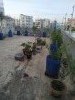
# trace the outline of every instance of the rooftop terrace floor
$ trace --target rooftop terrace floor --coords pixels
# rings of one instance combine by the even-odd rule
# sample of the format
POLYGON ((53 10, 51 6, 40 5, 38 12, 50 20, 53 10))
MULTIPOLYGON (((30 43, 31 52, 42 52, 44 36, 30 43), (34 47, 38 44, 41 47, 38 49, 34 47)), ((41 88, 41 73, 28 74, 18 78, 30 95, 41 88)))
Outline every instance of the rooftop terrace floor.
MULTIPOLYGON (((27 64, 27 60, 26 60, 23 62, 15 61, 14 56, 17 53, 22 52, 22 48, 21 45, 20 47, 21 43, 25 42, 30 41, 34 42, 35 40, 35 38, 33 37, 15 36, 12 38, 7 38, 4 40, 0 41, 0 100, 73 100, 70 96, 66 96, 62 98, 53 98, 50 94, 50 85, 51 79, 45 76, 46 61, 46 56, 48 55, 48 51, 46 47, 43 47, 42 51, 40 52, 42 53, 39 53, 33 56, 31 60, 27 64), (30 76, 27 78, 23 78, 23 73, 26 73, 30 76)), ((47 43, 49 43, 49 41, 50 40, 46 39, 47 43)))

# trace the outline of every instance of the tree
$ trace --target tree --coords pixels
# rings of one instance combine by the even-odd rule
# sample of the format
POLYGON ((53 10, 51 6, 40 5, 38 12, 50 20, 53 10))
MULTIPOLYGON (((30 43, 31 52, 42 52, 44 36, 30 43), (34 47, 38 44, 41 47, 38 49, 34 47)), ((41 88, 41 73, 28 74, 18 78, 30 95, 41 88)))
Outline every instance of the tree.
POLYGON ((34 26, 32 27, 33 33, 34 34, 36 34, 37 28, 38 27, 34 26))

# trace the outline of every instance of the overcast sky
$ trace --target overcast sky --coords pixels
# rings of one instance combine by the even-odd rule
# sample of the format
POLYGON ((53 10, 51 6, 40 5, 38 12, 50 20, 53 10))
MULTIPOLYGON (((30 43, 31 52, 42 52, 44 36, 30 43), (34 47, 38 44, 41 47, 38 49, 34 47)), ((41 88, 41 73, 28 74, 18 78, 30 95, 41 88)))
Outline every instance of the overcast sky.
POLYGON ((56 19, 60 21, 61 21, 63 17, 64 17, 66 12, 67 12, 67 17, 69 17, 72 12, 72 7, 75 3, 75 0, 3 0, 4 4, 5 12, 6 15, 10 15, 14 17, 18 17, 20 13, 21 14, 30 15, 34 17, 34 19, 37 18, 41 18, 39 17, 44 18, 48 18, 53 20, 56 19))

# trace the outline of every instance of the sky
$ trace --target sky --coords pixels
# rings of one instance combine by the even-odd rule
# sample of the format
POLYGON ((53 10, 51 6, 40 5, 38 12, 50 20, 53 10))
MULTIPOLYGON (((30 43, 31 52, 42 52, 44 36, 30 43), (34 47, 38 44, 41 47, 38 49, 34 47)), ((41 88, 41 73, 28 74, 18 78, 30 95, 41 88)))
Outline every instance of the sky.
MULTIPOLYGON (((4 4, 5 14, 8 15, 12 16, 13 17, 17 17, 15 18, 19 17, 20 14, 23 14, 33 16, 34 19, 41 18, 48 18, 52 20, 54 20, 63 21, 66 13, 67 13, 67 17, 66 15, 67 18, 71 16, 72 10, 72 6, 75 5, 75 0, 3 0, 4 4)), ((74 15, 75 17, 75 14, 74 15)))

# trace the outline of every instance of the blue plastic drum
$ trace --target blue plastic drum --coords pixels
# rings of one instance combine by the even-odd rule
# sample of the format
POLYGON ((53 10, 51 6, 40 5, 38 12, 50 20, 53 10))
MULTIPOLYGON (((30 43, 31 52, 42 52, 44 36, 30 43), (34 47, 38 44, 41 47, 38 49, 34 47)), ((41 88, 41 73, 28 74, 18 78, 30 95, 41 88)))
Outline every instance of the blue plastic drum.
POLYGON ((8 37, 13 37, 13 34, 11 30, 8 32, 8 37))
POLYGON ((60 60, 56 60, 51 57, 51 55, 48 55, 46 59, 46 70, 45 74, 48 76, 55 78, 58 78, 60 67, 60 60))

